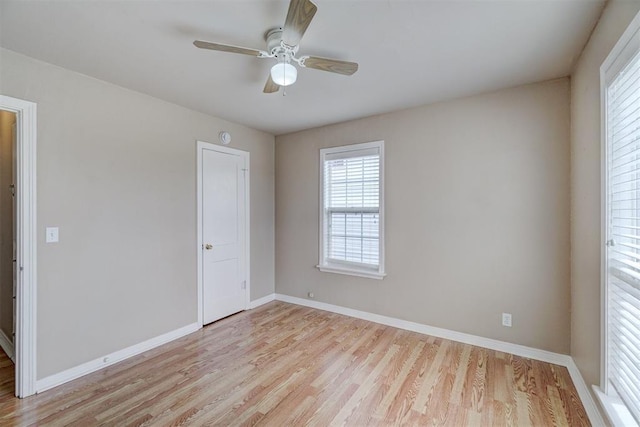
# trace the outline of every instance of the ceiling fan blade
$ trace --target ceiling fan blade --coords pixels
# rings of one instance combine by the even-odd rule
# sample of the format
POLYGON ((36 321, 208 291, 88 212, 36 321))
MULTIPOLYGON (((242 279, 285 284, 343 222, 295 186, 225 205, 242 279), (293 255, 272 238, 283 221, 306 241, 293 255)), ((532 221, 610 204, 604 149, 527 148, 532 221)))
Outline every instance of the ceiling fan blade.
POLYGON ((280 86, 275 83, 271 77, 271 74, 269 74, 263 91, 265 93, 274 93, 279 91, 280 87, 280 86))
POLYGON ((307 68, 311 68, 346 75, 353 75, 358 69, 358 63, 344 61, 333 59, 310 56, 306 56, 301 59, 300 65, 307 68))
POLYGON ((247 48, 230 45, 222 44, 197 40, 192 43, 198 48, 214 50, 226 52, 243 54, 253 56, 261 56, 262 52, 258 50, 247 48))
POLYGON ((315 14, 317 10, 316 5, 309 0, 291 0, 283 30, 282 39, 285 44, 292 47, 298 45, 315 14))

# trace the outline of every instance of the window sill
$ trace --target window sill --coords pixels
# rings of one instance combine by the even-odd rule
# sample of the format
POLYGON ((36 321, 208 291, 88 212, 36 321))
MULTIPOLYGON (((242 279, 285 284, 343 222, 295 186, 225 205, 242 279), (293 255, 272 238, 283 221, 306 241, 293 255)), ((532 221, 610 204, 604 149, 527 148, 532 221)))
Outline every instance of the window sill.
POLYGON ((622 401, 618 397, 606 395, 602 389, 594 385, 593 389, 601 404, 609 420, 614 427, 638 427, 638 425, 633 417, 622 401))
POLYGON ((381 280, 387 275, 376 271, 367 270, 363 270, 351 268, 346 268, 341 266, 327 265, 317 265, 316 267, 322 272, 341 274, 374 279, 381 280))

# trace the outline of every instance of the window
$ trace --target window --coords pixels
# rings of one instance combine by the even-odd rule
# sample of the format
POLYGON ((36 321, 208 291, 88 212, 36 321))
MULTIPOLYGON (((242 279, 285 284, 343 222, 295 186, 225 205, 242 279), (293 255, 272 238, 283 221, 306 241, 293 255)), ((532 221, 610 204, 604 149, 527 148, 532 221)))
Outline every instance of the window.
POLYGON ((318 267, 321 271, 348 274, 381 279, 384 275, 383 190, 383 141, 324 149, 320 150, 321 187, 320 192, 320 259, 318 267))
MULTIPOLYGON (((605 333, 602 389, 604 394, 601 398, 605 407, 616 424, 631 425, 634 421, 640 425, 640 44, 635 36, 635 42, 622 42, 622 49, 617 46, 602 67, 603 89, 605 164, 605 230, 604 285, 605 289, 604 326, 605 333)), ((637 16, 634 23, 640 23, 637 16)))

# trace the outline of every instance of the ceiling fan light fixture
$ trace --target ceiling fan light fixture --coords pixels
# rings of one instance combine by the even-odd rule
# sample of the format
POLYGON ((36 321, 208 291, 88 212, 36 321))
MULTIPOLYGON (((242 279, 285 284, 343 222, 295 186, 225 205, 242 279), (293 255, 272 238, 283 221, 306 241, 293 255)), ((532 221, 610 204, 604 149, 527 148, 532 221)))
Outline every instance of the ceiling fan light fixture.
POLYGON ((289 63, 283 63, 276 63, 271 69, 271 77, 274 83, 280 86, 287 86, 292 84, 296 82, 297 76, 297 70, 294 66, 289 63))

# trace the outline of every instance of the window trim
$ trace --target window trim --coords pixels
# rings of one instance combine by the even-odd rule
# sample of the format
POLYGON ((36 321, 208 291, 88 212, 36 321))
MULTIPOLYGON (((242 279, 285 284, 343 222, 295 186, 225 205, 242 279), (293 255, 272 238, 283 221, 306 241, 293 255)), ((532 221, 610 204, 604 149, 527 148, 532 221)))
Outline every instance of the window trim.
POLYGON ((319 164, 319 205, 318 230, 319 236, 318 257, 319 261, 316 267, 322 272, 334 273, 381 280, 386 276, 385 269, 385 217, 384 208, 385 204, 384 200, 384 140, 332 147, 320 149, 319 164), (346 153, 352 151, 360 151, 376 148, 379 152, 380 163, 379 170, 379 186, 380 190, 379 199, 379 263, 377 268, 373 268, 355 263, 338 261, 329 262, 324 256, 325 236, 324 230, 325 216, 324 183, 324 165, 326 157, 338 153, 346 153))
POLYGON ((607 94, 608 84, 613 81, 626 64, 640 52, 640 12, 638 12, 602 64, 600 68, 601 150, 601 236, 600 241, 601 275, 600 279, 601 285, 601 308, 601 335, 600 349, 601 353, 600 368, 600 386, 593 385, 594 391, 603 408, 610 423, 614 426, 622 426, 634 420, 631 414, 626 407, 616 395, 614 388, 609 386, 608 361, 608 297, 607 274, 608 269, 607 238, 607 228, 609 217, 607 204, 608 174, 607 126, 608 120, 607 111, 608 99, 607 94))

